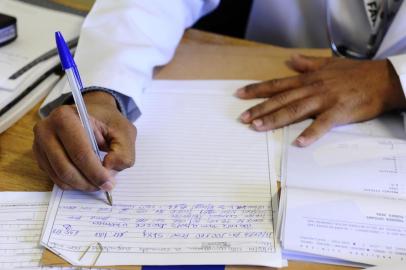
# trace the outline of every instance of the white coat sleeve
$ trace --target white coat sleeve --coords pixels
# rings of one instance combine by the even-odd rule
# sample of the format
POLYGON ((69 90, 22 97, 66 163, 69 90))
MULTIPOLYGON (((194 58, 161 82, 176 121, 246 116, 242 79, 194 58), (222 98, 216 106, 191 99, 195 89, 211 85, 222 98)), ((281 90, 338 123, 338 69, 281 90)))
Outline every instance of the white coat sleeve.
MULTIPOLYGON (((395 70, 399 78, 405 98, 406 98, 406 54, 402 54, 400 55, 396 55, 388 58, 395 70)), ((405 131, 406 133, 406 112, 402 112, 403 118, 405 131)))
MULTIPOLYGON (((75 58, 84 86, 105 88, 130 98, 142 110, 141 94, 143 89, 151 79, 154 67, 166 64, 172 58, 176 48, 186 28, 191 26, 201 17, 211 11, 218 5, 220 0, 97 0, 86 18, 82 27, 78 46, 75 54, 75 58)), ((59 96, 69 92, 69 88, 66 83, 61 88, 58 93, 53 95, 59 96)))

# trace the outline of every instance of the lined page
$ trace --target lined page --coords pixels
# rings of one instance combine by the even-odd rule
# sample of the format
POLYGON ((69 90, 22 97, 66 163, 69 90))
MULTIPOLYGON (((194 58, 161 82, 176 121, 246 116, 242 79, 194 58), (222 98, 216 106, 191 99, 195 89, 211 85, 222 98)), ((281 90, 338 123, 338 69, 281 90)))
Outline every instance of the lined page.
POLYGON ((73 264, 89 264, 97 253, 94 243, 99 242, 103 247, 103 251, 96 265, 201 264, 251 264, 273 266, 281 266, 281 252, 274 233, 275 215, 277 211, 276 182, 272 159, 272 134, 254 132, 237 120, 240 113, 258 101, 242 101, 232 96, 233 91, 248 82, 175 82, 158 82, 146 91, 143 101, 143 116, 136 124, 138 131, 136 151, 137 161, 135 166, 118 174, 118 183, 113 193, 114 207, 108 206, 102 194, 54 190, 54 200, 48 214, 48 219, 42 240, 43 244, 73 264), (78 257, 90 244, 92 252, 79 263, 78 257))
POLYGON ((39 244, 40 235, 48 205, 50 194, 49 192, 1 192, 0 198, 0 269, 11 269, 21 267, 38 267, 42 252, 42 248, 39 244))
MULTIPOLYGON (((51 193, 49 192, 0 192, 0 269, 4 269, 59 270, 69 270, 80 269, 75 267, 53 267, 41 266, 40 261, 44 248, 39 244, 41 232, 44 224, 45 214, 46 214, 51 193)), ((86 268, 79 268, 84 270, 86 268)))

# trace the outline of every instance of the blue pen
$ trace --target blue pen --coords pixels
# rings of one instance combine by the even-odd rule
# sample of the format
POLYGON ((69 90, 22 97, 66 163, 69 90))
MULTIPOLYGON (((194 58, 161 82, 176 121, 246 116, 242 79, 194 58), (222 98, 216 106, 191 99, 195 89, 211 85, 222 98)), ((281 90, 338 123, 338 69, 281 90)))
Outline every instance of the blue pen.
MULTIPOLYGON (((55 33, 55 37, 58 51, 62 67, 66 74, 73 96, 79 115, 82 124, 91 143, 93 150, 98 157, 102 161, 98 146, 93 131, 92 127, 89 120, 87 111, 82 95, 81 91, 83 87, 79 73, 76 65, 68 47, 61 33, 59 31, 55 33)), ((109 204, 112 205, 112 196, 107 190, 105 193, 109 204)))

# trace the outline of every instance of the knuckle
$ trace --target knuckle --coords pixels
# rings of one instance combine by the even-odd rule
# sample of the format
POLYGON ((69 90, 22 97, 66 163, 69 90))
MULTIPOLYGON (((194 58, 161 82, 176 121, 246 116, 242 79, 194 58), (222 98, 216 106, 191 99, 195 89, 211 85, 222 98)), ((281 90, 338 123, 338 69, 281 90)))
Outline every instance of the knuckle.
POLYGON ((279 117, 277 113, 273 114, 271 114, 265 117, 264 120, 265 124, 268 126, 270 126, 277 125, 280 117, 279 117))
POLYGON ((256 117, 263 114, 265 111, 265 105, 266 104, 262 103, 260 104, 259 104, 249 109, 248 111, 252 116, 250 117, 256 117))
POLYGON ((324 129, 328 129, 337 125, 337 121, 336 120, 332 115, 326 114, 327 115, 322 115, 316 118, 318 127, 322 127, 324 129))
POLYGON ((85 163, 89 160, 91 152, 89 154, 89 151, 81 149, 82 150, 77 150, 73 153, 72 158, 75 162, 77 164, 81 164, 85 163))
POLYGON ((72 107, 68 105, 64 105, 56 108, 51 112, 50 117, 51 121, 56 125, 59 126, 64 124, 67 118, 71 117, 73 112, 72 107))
POLYGON ((286 108, 287 113, 289 118, 294 118, 298 116, 302 110, 301 109, 304 105, 298 103, 295 103, 288 105, 286 108))
POLYGON ((135 155, 129 155, 125 157, 121 157, 121 158, 117 160, 117 165, 121 168, 123 169, 131 167, 135 164, 135 155))
POLYGON ((288 95, 285 93, 281 93, 272 98, 277 104, 282 105, 286 104, 288 100, 288 95))
POLYGON ((75 176, 75 174, 73 170, 68 168, 61 168, 61 166, 56 166, 56 172, 59 178, 64 182, 68 182, 73 185, 71 186, 76 186, 77 180, 78 180, 75 176))

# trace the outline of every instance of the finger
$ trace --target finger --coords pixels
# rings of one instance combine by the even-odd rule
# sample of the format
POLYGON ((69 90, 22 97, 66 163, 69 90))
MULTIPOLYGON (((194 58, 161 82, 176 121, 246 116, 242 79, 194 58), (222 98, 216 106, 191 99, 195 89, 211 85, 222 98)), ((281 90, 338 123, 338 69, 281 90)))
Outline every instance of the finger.
POLYGON ((322 107, 322 101, 320 97, 310 97, 289 104, 275 112, 273 112, 260 118, 255 119, 252 123, 251 127, 255 130, 260 131, 265 131, 274 129, 282 127, 287 125, 307 118, 318 113, 322 107))
POLYGON ((63 190, 72 190, 73 188, 68 184, 58 179, 58 178, 51 166, 46 156, 43 152, 38 145, 38 143, 34 142, 33 146, 34 154, 40 167, 46 172, 48 176, 57 186, 63 190))
POLYGON ((60 142, 62 143, 63 147, 66 151, 67 155, 74 165, 89 182, 105 191, 110 191, 113 189, 115 181, 111 176, 108 170, 103 167, 98 157, 94 152, 86 133, 74 108, 65 106, 64 108, 54 110, 53 113, 55 114, 52 118, 53 124, 56 128, 55 129, 60 142))
POLYGON ((309 127, 306 128, 298 137, 295 141, 296 146, 304 147, 310 145, 321 137, 331 129, 335 126, 337 125, 335 118, 336 117, 333 113, 329 112, 327 112, 318 116, 309 127))
POLYGON ((305 75, 299 75, 301 76, 296 76, 278 79, 274 79, 267 81, 248 85, 237 90, 235 94, 238 97, 244 99, 263 98, 270 97, 282 91, 294 88, 298 88, 304 86, 309 81, 311 81, 311 76, 305 75))
POLYGON ((104 159, 103 164, 107 169, 118 171, 128 168, 133 166, 135 162, 135 148, 136 128, 130 123, 122 123, 121 128, 109 129, 109 133, 105 135, 108 141, 110 141, 109 151, 108 152, 104 159))
POLYGON ((59 181, 67 184, 75 189, 86 191, 95 191, 99 189, 99 188, 93 185, 81 174, 68 157, 64 149, 62 144, 58 141, 56 137, 52 136, 48 137, 46 142, 40 142, 42 146, 43 151, 49 161, 50 165, 55 173, 56 176, 59 181))
POLYGON ((282 92, 259 104, 249 109, 241 114, 240 119, 243 123, 250 123, 255 119, 263 116, 283 107, 290 103, 306 97, 314 93, 316 85, 311 85, 300 88, 282 92))
POLYGON ((39 167, 42 171, 45 171, 45 167, 43 165, 43 161, 44 163, 42 155, 40 154, 40 150, 39 150, 36 142, 34 138, 33 146, 32 147, 32 151, 37 162, 39 167))
POLYGON ((295 54, 294 56, 293 54, 289 63, 292 68, 296 71, 303 73, 304 72, 310 72, 315 71, 323 67, 329 63, 330 62, 332 58, 330 56, 329 58, 323 57, 314 57, 295 54))
POLYGON ((107 126, 103 123, 99 121, 97 121, 93 118, 90 118, 91 124, 94 128, 94 132, 95 138, 100 150, 107 152, 108 150, 108 143, 104 135, 105 134, 107 133, 107 126))

